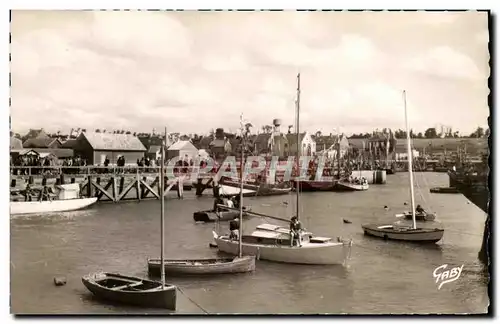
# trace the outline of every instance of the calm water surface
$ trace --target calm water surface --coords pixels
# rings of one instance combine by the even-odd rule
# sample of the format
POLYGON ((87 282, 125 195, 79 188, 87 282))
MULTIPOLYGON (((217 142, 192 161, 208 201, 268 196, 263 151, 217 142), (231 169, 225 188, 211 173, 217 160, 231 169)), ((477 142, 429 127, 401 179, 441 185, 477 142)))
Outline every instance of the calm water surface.
MULTIPOLYGON (((352 313, 356 314, 381 313, 484 313, 488 306, 487 279, 476 256, 481 244, 485 214, 460 194, 429 194, 429 186, 447 186, 447 174, 429 173, 415 175, 419 189, 416 199, 431 211, 436 212, 445 229, 444 239, 434 246, 423 246, 385 241, 364 236, 360 224, 368 222, 393 222, 395 214, 409 208, 403 204, 409 201, 407 174, 388 175, 387 185, 372 185, 368 191, 351 193, 303 193, 301 203, 303 224, 317 235, 351 237, 355 241, 348 266, 304 266, 258 261, 255 273, 196 279, 168 278, 168 282, 178 285, 184 293, 178 293, 178 313, 203 313, 188 297, 210 313, 352 313), (445 263, 454 266, 465 265, 461 278, 438 289, 431 274, 436 267, 445 263), (349 219, 353 224, 344 224, 342 218, 349 219)), ((147 258, 159 256, 160 225, 159 200, 116 204, 103 203, 87 210, 55 215, 11 218, 11 309, 12 313, 67 314, 125 313, 161 313, 166 311, 105 304, 93 298, 81 282, 81 276, 99 270, 147 277, 147 258), (67 285, 58 288, 52 284, 55 275, 67 276, 67 285)), ((184 200, 170 199, 166 202, 166 258, 205 257, 216 255, 216 250, 208 248, 214 224, 194 224, 191 213, 212 207, 212 199, 208 196, 195 199, 194 192, 186 192, 184 200)), ((245 199, 255 211, 286 217, 291 217, 295 195, 245 199), (290 201, 289 207, 284 207, 282 201, 290 201)), ((244 231, 248 232, 261 222, 277 223, 269 219, 252 218, 244 223, 244 231)))

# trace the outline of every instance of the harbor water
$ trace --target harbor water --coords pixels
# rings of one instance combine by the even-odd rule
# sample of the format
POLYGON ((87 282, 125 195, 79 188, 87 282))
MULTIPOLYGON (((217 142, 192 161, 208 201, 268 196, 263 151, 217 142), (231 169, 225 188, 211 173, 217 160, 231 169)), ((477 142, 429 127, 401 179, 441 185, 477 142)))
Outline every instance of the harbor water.
MULTIPOLYGON (((395 222, 394 214, 409 210, 410 204, 407 172, 387 176, 387 185, 371 185, 367 192, 336 193, 332 192, 305 193, 301 195, 301 221, 307 229, 320 236, 353 238, 352 255, 347 266, 305 266, 258 261, 255 273, 199 278, 167 278, 168 282, 179 286, 176 314, 220 313, 275 314, 289 313, 314 314, 372 314, 485 313, 489 304, 487 287, 488 279, 476 257, 481 245, 486 214, 460 194, 429 194, 429 187, 448 186, 447 174, 441 173, 416 173, 416 201, 429 211, 436 212, 445 229, 444 238, 435 245, 428 246, 386 241, 365 236, 360 224, 374 222, 395 222), (452 267, 464 265, 460 278, 439 288, 432 273, 434 269, 444 264, 452 267), (341 219, 348 219, 351 223, 344 223, 341 219)), ((107 304, 95 299, 80 281, 83 275, 100 270, 147 277, 147 257, 158 257, 160 252, 160 203, 157 199, 138 202, 100 203, 87 210, 45 216, 11 217, 11 312, 18 314, 42 314, 163 313, 167 311, 107 304), (54 287, 53 278, 59 275, 67 277, 67 285, 54 287)), ((194 191, 186 192, 184 200, 177 200, 174 192, 166 202, 165 225, 166 258, 210 257, 216 255, 216 250, 209 248, 215 224, 194 224, 192 212, 212 208, 213 202, 208 190, 205 197, 194 197, 194 191)), ((288 196, 245 198, 245 205, 251 205, 254 211, 289 218, 294 213, 295 197, 293 193, 288 196)), ((244 222, 244 232, 248 233, 262 222, 281 224, 272 219, 252 218, 244 222)), ((227 224, 220 224, 221 230, 227 231, 227 224)))

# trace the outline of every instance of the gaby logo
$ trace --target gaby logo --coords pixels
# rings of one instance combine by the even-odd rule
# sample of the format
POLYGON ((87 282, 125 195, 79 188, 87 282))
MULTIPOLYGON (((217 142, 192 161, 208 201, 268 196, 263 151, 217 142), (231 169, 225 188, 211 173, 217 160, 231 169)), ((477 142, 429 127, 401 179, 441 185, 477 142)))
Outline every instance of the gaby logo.
POLYGON ((438 289, 439 291, 444 284, 452 282, 458 279, 460 276, 462 272, 464 265, 457 267, 452 268, 449 270, 445 270, 448 268, 448 264, 443 264, 435 269, 433 272, 433 277, 436 278, 436 284, 439 284, 438 289))

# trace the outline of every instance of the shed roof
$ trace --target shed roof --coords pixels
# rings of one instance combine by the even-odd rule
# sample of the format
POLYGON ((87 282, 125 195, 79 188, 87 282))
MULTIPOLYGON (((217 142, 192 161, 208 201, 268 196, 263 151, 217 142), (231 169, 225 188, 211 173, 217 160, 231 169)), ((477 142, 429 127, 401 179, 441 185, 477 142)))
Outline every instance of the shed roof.
POLYGON ((98 133, 83 133, 79 136, 85 137, 94 150, 124 151, 136 151, 143 152, 147 150, 142 143, 137 137, 130 134, 120 134, 98 133))

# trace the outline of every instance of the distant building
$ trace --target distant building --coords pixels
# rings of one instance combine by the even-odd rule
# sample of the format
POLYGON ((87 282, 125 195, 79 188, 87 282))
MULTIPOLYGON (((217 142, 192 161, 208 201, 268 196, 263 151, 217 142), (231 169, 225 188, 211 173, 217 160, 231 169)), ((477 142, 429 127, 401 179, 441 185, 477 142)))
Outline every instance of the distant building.
POLYGON ((190 158, 194 158, 198 156, 198 150, 190 141, 186 140, 180 140, 175 143, 169 147, 168 146, 167 152, 167 156, 165 157, 169 160, 175 157, 185 158, 186 157, 190 158))
POLYGON ((23 152, 23 144, 21 140, 13 136, 11 136, 10 139, 10 155, 12 159, 16 159, 19 155, 22 150, 23 152))
POLYGON ((337 158, 337 151, 339 151, 341 158, 345 157, 349 151, 350 144, 349 140, 345 134, 339 135, 332 135, 322 141, 323 150, 317 153, 323 155, 329 159, 333 159, 337 158))
POLYGON ((284 156, 288 156, 289 152, 289 142, 287 138, 284 134, 278 133, 263 133, 256 136, 254 140, 254 150, 256 154, 269 154, 273 156, 278 156, 282 157, 284 156))
POLYGON ((125 165, 136 165, 138 159, 140 160, 145 155, 146 149, 139 139, 135 136, 128 134, 94 133, 81 133, 77 138, 77 142, 74 148, 75 155, 79 155, 86 160, 88 165, 103 165, 107 157, 109 160, 111 165, 116 165, 117 159, 122 155, 125 159, 125 165))
POLYGON ((299 156, 311 156, 316 154, 316 143, 309 132, 305 132, 300 134, 299 135, 299 144, 297 148, 297 134, 287 134, 286 136, 288 143, 289 148, 288 155, 297 155, 297 149, 299 150, 299 156))
POLYGON ((23 145, 24 148, 58 148, 62 146, 61 141, 57 138, 52 138, 42 129, 37 130, 31 129, 26 136, 27 138, 23 145))
POLYGON ((232 151, 232 146, 230 140, 226 138, 218 139, 216 138, 209 143, 209 147, 208 148, 213 155, 218 156, 224 156, 232 151))

